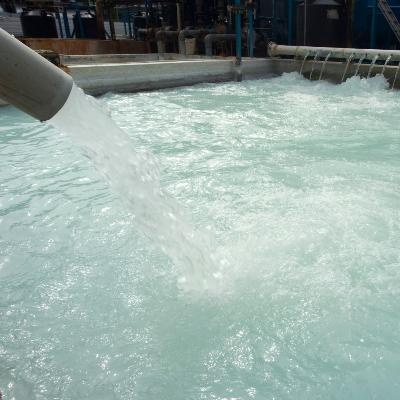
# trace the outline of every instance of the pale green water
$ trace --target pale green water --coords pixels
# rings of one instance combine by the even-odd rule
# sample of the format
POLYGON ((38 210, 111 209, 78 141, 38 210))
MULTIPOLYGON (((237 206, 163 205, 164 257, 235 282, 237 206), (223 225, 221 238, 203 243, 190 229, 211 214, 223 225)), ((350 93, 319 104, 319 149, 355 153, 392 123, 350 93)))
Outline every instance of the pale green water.
POLYGON ((210 233, 209 246, 204 248, 219 260, 230 260, 220 270, 220 283, 214 292, 183 292, 177 283, 181 272, 138 228, 126 206, 106 185, 70 139, 10 108, 0 109, 0 387, 5 399, 203 399, 398 399, 400 391, 400 138, 398 124, 400 93, 385 90, 381 78, 361 81, 357 78, 339 86, 305 81, 294 74, 270 80, 211 85, 132 95, 108 95, 101 100, 110 108, 114 120, 137 142, 139 150, 150 149, 159 159, 161 186, 181 203, 197 229, 210 233))

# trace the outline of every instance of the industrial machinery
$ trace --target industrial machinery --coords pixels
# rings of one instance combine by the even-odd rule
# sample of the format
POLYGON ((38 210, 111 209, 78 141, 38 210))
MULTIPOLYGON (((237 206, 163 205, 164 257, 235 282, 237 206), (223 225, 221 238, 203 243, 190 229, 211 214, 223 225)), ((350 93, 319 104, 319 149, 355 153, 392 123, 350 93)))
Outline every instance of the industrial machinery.
POLYGON ((93 39, 131 39, 146 43, 147 50, 151 52, 178 52, 188 55, 194 53, 199 54, 231 56, 266 56, 266 44, 271 40, 278 43, 294 45, 400 49, 400 0, 132 0, 88 0, 77 2, 65 0, 35 0, 15 2, 15 0, 0 0, 3 10, 16 10, 20 13, 24 36, 93 39))

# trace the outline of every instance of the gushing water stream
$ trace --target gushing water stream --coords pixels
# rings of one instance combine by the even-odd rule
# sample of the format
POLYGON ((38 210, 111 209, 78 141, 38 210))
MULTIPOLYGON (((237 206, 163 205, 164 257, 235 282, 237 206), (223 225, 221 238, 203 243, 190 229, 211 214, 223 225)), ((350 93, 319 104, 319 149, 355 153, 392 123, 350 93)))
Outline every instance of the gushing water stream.
POLYGON ((316 62, 319 56, 319 52, 316 52, 315 56, 314 57, 311 70, 310 74, 309 79, 312 80, 312 76, 314 71, 315 65, 316 62))
POLYGON ((65 106, 48 122, 61 131, 68 134, 72 139, 84 152, 112 188, 117 192, 133 214, 138 228, 154 242, 174 263, 179 270, 180 282, 185 289, 203 289, 210 286, 213 279, 212 275, 213 263, 210 256, 210 252, 204 242, 185 221, 182 211, 176 202, 162 191, 159 184, 159 174, 156 160, 150 153, 136 150, 127 134, 119 129, 95 99, 84 94, 82 90, 74 86, 65 106))
POLYGON ((376 55, 371 62, 368 72, 367 78, 370 78, 371 73, 373 69, 378 58, 378 55, 376 55))
POLYGON ((324 60, 320 73, 319 78, 319 80, 321 80, 325 69, 326 64, 331 55, 331 52, 329 52, 324 60))
POLYGON ((307 52, 303 59, 302 64, 300 70, 299 74, 300 73, 302 75, 303 70, 305 63, 307 59, 310 54, 311 53, 307 52))
POLYGON ((392 57, 390 54, 386 59, 384 64, 382 68, 381 74, 384 75, 385 70, 387 65, 390 61, 392 57))
POLYGON ((366 55, 362 55, 364 56, 361 56, 357 65, 356 72, 355 70, 354 76, 357 76, 359 72, 359 70, 362 64, 366 57, 366 55))
POLYGON ((395 83, 396 85, 397 78, 400 68, 400 63, 399 61, 398 66, 396 70, 392 86, 392 91, 395 87, 395 83))
POLYGON ((349 66, 354 57, 354 56, 353 52, 349 57, 347 61, 346 66, 341 79, 341 82, 342 84, 347 74, 349 66))

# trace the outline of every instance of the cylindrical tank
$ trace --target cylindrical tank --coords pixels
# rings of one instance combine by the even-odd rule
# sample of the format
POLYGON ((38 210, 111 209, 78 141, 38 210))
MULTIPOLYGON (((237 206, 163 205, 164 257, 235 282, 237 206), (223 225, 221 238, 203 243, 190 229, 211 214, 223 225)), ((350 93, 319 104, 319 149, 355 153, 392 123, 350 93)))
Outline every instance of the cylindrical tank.
POLYGON ((344 5, 334 0, 306 0, 297 6, 297 28, 296 37, 297 45, 343 47, 346 45, 346 10, 344 5))
POLYGON ((47 12, 43 10, 32 10, 28 11, 23 11, 20 16, 21 23, 24 37, 39 38, 57 38, 58 35, 55 18, 52 14, 47 12))
POLYGON ((98 36, 97 31, 97 27, 96 16, 88 12, 80 12, 80 18, 83 30, 83 33, 81 30, 81 26, 78 19, 79 18, 77 14, 73 15, 73 21, 75 32, 76 38, 97 39, 98 36))

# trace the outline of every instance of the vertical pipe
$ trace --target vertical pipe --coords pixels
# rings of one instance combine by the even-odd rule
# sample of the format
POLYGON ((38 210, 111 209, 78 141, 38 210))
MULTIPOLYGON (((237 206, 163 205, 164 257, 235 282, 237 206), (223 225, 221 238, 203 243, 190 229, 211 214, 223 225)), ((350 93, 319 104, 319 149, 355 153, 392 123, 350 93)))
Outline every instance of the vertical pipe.
POLYGON ((293 7, 292 0, 288 0, 288 45, 292 45, 293 26, 293 7))
POLYGON ((376 24, 377 4, 377 0, 374 0, 373 3, 372 13, 371 26, 371 32, 370 47, 372 48, 376 48, 376 24))
POLYGON ((149 0, 145 0, 145 12, 146 16, 145 14, 146 20, 146 29, 150 28, 149 27, 149 0))
POLYGON ((275 0, 272 0, 272 37, 274 42, 276 42, 276 36, 277 38, 276 31, 276 14, 275 9, 276 11, 276 5, 275 0))
POLYGON ((132 28, 131 23, 131 15, 128 7, 127 19, 128 27, 129 37, 132 38, 133 38, 132 28))
POLYGON ((127 10, 126 8, 123 12, 123 18, 124 32, 125 36, 128 36, 127 27, 126 22, 127 24, 128 14, 127 10))
POLYGON ((67 12, 67 10, 64 6, 63 13, 63 18, 65 30, 66 38, 71 38, 71 34, 69 24, 67 12))
POLYGON ((303 45, 306 46, 307 40, 306 41, 307 37, 307 0, 304 0, 304 23, 303 30, 304 32, 303 45))
POLYGON ((103 12, 103 1, 101 0, 96 0, 96 5, 95 3, 96 11, 96 16, 97 34, 97 38, 103 40, 105 39, 104 17, 103 12))
MULTIPOLYGON (((77 19, 80 32, 80 38, 85 38, 85 34, 83 25, 81 17, 80 9, 78 7, 76 10, 76 19, 77 19)), ((76 32, 75 35, 76 37, 76 32)))
POLYGON ((182 29, 182 16, 181 9, 179 1, 176 4, 177 22, 177 27, 178 31, 181 31, 182 29))
POLYGON ((353 47, 353 17, 355 1, 351 0, 347 0, 346 4, 347 10, 346 8, 347 15, 346 36, 346 46, 350 48, 353 47))
POLYGON ((64 38, 64 35, 62 25, 61 19, 58 9, 55 14, 56 16, 57 21, 59 26, 60 33, 60 37, 63 38, 64 38))
POLYGON ((236 42, 236 62, 238 66, 241 62, 242 55, 241 52, 241 46, 242 48, 241 39, 241 23, 240 4, 240 0, 235 0, 235 22, 236 42))
POLYGON ((253 20, 254 15, 253 6, 252 2, 249 2, 247 11, 248 13, 248 43, 249 57, 253 58, 254 54, 254 31, 253 20))
POLYGON ((109 25, 110 31, 110 35, 112 40, 116 40, 115 28, 114 23, 114 17, 113 13, 114 11, 113 7, 109 7, 111 8, 108 8, 109 25))

